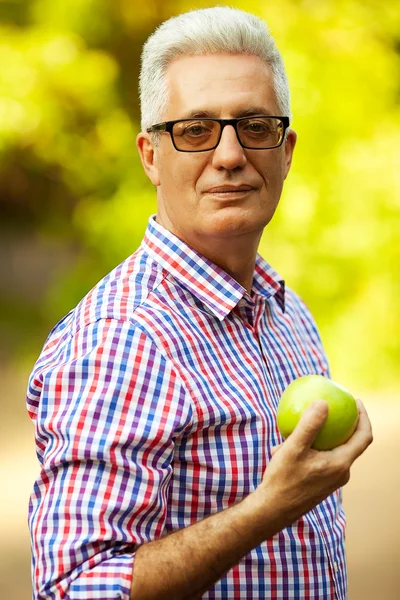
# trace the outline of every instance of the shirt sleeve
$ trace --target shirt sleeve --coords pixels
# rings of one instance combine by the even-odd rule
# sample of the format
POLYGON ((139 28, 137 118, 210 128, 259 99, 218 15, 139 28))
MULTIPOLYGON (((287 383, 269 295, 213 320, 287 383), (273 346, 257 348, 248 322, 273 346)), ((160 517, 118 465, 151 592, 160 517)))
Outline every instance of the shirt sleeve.
POLYGON ((32 545, 33 596, 35 600, 50 599, 90 600, 129 599, 135 547, 162 536, 165 523, 169 481, 172 474, 175 439, 185 433, 192 420, 191 404, 175 371, 154 343, 138 326, 112 319, 104 319, 83 328, 65 342, 61 352, 58 344, 57 354, 46 351, 46 365, 37 366, 30 378, 28 394, 34 401, 30 403, 30 414, 35 422, 37 451, 42 467, 30 498, 29 517, 32 545))

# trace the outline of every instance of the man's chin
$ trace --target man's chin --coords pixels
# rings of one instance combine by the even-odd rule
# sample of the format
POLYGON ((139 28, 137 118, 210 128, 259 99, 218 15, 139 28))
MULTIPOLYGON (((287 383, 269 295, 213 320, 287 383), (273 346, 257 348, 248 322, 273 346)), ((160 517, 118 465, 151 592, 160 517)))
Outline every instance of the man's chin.
POLYGON ((204 215, 203 224, 204 233, 208 232, 209 236, 228 237, 253 233, 256 235, 263 230, 273 217, 274 211, 265 212, 261 215, 259 210, 249 209, 232 204, 232 205, 225 204, 225 205, 207 215, 204 215))

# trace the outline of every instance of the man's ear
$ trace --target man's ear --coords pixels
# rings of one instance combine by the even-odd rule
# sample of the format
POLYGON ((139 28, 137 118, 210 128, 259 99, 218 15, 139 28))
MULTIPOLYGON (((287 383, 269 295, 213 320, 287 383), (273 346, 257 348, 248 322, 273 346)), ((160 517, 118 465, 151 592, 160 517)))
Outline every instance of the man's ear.
POLYGON ((290 169, 292 161, 293 153, 296 144, 297 138, 297 133, 292 129, 288 129, 287 137, 284 143, 285 147, 285 165, 284 169, 285 175, 284 179, 286 179, 290 169))
POLYGON ((140 132, 137 136, 136 143, 145 173, 156 187, 160 185, 159 171, 158 169, 155 149, 149 134, 146 132, 140 132))

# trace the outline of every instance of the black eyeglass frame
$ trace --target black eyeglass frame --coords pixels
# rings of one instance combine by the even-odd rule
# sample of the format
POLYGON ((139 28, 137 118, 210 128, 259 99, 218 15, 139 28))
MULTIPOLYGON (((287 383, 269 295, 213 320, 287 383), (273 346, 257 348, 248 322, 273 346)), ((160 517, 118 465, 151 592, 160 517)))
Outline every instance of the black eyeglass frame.
POLYGON ((223 119, 196 117, 175 120, 158 123, 146 129, 147 133, 160 133, 167 132, 169 133, 174 147, 177 151, 193 153, 198 152, 205 152, 213 150, 217 147, 220 142, 222 135, 225 126, 230 125, 234 127, 239 144, 245 149, 256 150, 266 150, 278 148, 283 144, 286 132, 290 124, 290 120, 288 116, 264 115, 252 115, 248 116, 230 119, 223 119), (220 125, 220 133, 217 142, 213 147, 202 150, 184 150, 177 147, 172 133, 173 127, 176 123, 196 121, 197 120, 218 122, 220 125), (237 127, 239 122, 241 121, 258 118, 269 118, 278 119, 282 122, 284 129, 281 141, 277 145, 264 148, 256 148, 244 145, 240 139, 237 127))

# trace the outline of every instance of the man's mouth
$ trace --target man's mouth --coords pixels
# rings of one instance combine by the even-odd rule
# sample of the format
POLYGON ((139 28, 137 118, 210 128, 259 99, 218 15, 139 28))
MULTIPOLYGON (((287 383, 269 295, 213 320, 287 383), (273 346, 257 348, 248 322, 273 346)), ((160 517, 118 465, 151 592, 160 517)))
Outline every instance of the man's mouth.
POLYGON ((215 186, 205 191, 208 194, 223 196, 228 196, 243 195, 248 192, 254 189, 252 186, 246 184, 236 185, 238 186, 233 185, 225 185, 215 186))

